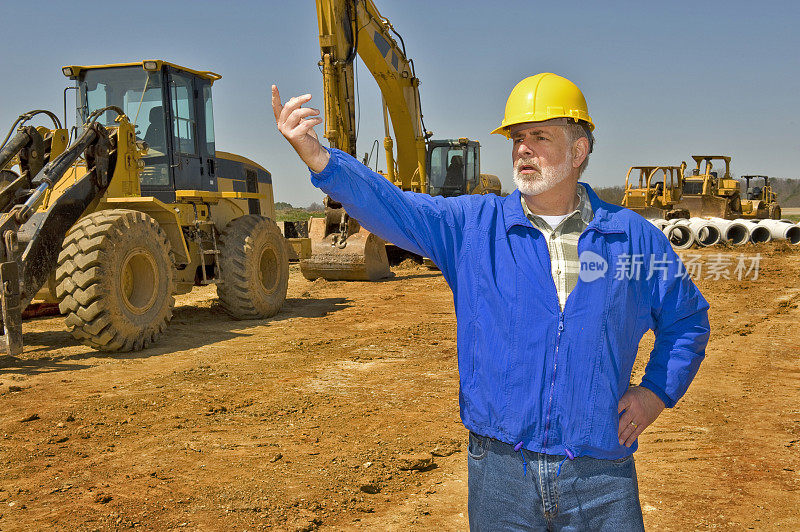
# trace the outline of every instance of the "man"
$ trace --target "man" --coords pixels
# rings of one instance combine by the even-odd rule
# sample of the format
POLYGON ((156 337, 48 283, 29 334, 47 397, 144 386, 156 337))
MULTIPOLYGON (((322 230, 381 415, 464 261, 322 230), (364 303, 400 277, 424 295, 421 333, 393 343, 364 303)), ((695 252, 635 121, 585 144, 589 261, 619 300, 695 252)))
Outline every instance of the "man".
POLYGON ((593 146, 593 125, 581 90, 567 79, 548 73, 525 78, 510 92, 502 125, 494 131, 511 138, 516 191, 503 199, 493 195, 444 198, 402 191, 343 152, 322 148, 312 128, 321 122, 316 109, 300 107, 311 99, 309 94, 291 99, 282 107, 278 90, 273 86, 273 107, 278 127, 312 172, 312 182, 340 203, 365 227, 398 246, 433 259, 453 290, 457 321, 461 418, 470 433, 468 455, 470 528, 476 530, 564 529, 583 530, 643 530, 633 457, 638 437, 666 407, 674 406, 696 374, 709 337, 708 304, 685 273, 665 236, 634 212, 601 201, 588 185, 578 182, 593 146), (651 328, 657 339, 640 386, 628 386, 640 339, 651 328))

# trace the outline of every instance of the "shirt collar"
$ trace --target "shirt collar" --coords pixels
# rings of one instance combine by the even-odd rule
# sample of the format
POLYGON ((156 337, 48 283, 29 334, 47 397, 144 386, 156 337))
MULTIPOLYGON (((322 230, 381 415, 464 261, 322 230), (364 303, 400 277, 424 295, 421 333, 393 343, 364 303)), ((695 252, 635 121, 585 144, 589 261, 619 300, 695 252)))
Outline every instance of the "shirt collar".
MULTIPOLYGON (((577 212, 585 224, 589 224, 594 217, 594 212, 589 198, 585 188, 581 183, 578 183, 576 189, 576 193, 579 199, 579 202, 575 210, 571 213, 569 213, 568 217, 573 215, 577 212)), ((538 216, 531 212, 523 196, 520 193, 520 199, 524 214, 529 219, 533 216, 538 216)))

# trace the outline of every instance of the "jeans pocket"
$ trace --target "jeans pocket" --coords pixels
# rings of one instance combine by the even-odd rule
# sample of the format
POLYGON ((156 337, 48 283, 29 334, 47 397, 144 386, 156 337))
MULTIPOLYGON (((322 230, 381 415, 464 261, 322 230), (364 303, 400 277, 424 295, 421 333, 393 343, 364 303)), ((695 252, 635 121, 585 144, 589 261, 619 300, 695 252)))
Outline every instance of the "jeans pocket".
POLYGON ((624 464, 633 459, 633 455, 632 454, 625 457, 613 460, 611 460, 612 463, 617 464, 624 464))
POLYGON ((469 458, 475 460, 479 460, 485 457, 488 450, 489 438, 484 436, 479 435, 469 430, 469 441, 467 450, 469 458))

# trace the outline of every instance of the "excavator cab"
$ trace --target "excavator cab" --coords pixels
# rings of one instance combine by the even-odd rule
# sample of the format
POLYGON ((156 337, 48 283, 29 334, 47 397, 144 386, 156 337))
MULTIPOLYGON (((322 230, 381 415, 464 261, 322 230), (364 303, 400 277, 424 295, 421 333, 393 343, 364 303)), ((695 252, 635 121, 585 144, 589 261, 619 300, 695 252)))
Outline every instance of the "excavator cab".
MULTIPOLYGON (((134 123, 137 139, 145 142, 148 147, 140 180, 142 195, 155 197, 166 203, 175 202, 175 190, 217 191, 216 174, 217 163, 215 149, 212 98, 212 84, 222 76, 212 72, 192 70, 163 61, 151 60, 138 63, 95 66, 68 66, 63 68, 63 73, 77 82, 77 122, 83 124, 93 112, 111 106, 119 107, 134 123)), ((113 126, 116 113, 110 109, 101 114, 98 120, 103 126, 113 126)))
POLYGON ((427 172, 428 176, 428 191, 429 195, 454 196, 468 194, 478 186, 480 174, 480 146, 478 142, 463 138, 458 139, 438 140, 428 140, 427 172))

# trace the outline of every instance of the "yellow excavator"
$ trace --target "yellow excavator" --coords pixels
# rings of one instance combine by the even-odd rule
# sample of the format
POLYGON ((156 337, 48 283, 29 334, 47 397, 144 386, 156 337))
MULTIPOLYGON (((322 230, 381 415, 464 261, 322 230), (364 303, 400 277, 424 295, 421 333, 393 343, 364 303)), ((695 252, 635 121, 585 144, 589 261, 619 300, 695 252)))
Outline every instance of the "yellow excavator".
POLYGON ((660 218, 666 219, 679 218, 690 218, 687 210, 674 207, 681 199, 683 179, 686 166, 684 161, 680 166, 631 166, 626 177, 622 206, 626 207, 649 219, 660 218), (638 183, 631 178, 638 173, 638 183))
POLYGON ((42 111, 22 114, 0 147, 0 276, 3 338, 7 354, 16 355, 22 351, 21 312, 35 296, 57 303, 73 336, 91 347, 109 351, 138 350, 149 346, 163 334, 172 316, 175 295, 187 292, 194 286, 215 283, 222 308, 236 319, 256 319, 275 315, 284 302, 287 289, 289 248, 275 222, 271 175, 263 167, 245 157, 215 150, 211 86, 222 77, 212 72, 198 71, 156 59, 132 63, 62 67, 64 75, 75 81, 78 124, 74 141, 52 112, 53 128, 24 125, 42 111))
MULTIPOLYGON (((382 95, 385 132, 384 145, 387 169, 385 177, 403 190, 446 196, 467 194, 502 193, 498 176, 480 173, 480 144, 471 139, 430 140, 432 134, 424 128, 419 91, 419 83, 412 60, 407 57, 403 40, 388 20, 380 14, 371 0, 316 0, 324 91, 325 135, 331 146, 356 156, 355 80, 353 62, 358 55, 377 82, 382 95), (394 136, 393 140, 389 126, 390 119, 394 136)), ((313 243, 311 257, 301 261, 301 271, 307 279, 323 278, 331 280, 376 280, 390 275, 385 242, 364 229, 330 198, 325 198, 325 219, 312 219, 308 230, 313 243)))

